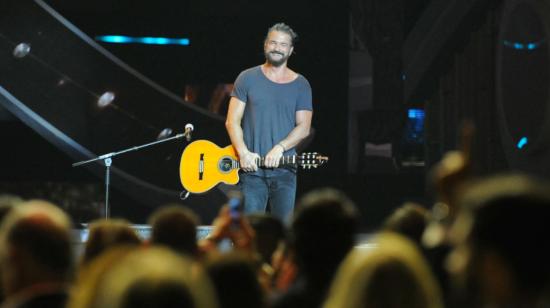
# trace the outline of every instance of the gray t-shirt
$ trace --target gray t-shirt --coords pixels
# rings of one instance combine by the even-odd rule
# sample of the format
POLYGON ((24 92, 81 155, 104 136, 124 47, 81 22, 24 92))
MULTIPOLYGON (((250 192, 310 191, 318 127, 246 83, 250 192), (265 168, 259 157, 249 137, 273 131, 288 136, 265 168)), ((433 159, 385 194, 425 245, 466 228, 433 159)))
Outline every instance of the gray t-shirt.
MULTIPOLYGON (((243 71, 237 78, 231 96, 235 97, 246 104, 241 124, 243 131, 244 142, 249 150, 264 156, 278 143, 285 138, 296 125, 296 112, 300 110, 312 110, 312 99, 311 88, 306 78, 300 75, 294 80, 288 83, 277 83, 270 80, 263 73, 260 65, 243 71)), ((282 169, 272 170, 261 169, 257 174, 268 176, 278 173, 282 169)), ((283 155, 291 155, 296 153, 294 149, 290 149, 283 155)))

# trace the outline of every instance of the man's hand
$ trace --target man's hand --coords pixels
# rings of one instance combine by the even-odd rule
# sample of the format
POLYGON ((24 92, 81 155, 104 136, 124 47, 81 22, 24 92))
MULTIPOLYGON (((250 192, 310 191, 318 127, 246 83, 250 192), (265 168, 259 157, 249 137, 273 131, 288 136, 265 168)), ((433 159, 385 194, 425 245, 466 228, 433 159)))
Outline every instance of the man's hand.
POLYGON ((242 155, 239 155, 241 169, 246 172, 256 171, 258 168, 257 164, 257 160, 259 160, 260 156, 256 153, 251 152, 247 152, 242 155))
POLYGON ((284 151, 284 149, 280 144, 276 144, 268 153, 265 158, 265 166, 269 168, 277 168, 279 165, 280 160, 283 155, 284 151))

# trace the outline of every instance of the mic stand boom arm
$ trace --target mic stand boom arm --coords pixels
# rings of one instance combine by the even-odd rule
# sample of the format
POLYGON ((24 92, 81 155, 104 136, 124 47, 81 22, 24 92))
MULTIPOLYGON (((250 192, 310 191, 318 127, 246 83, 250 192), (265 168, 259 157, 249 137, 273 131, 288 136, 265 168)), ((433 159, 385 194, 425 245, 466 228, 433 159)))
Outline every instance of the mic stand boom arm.
POLYGON ((112 164, 112 159, 114 157, 128 152, 137 151, 143 148, 166 142, 171 140, 178 139, 182 138, 187 136, 186 132, 181 134, 178 134, 172 137, 129 148, 117 152, 113 152, 101 155, 95 158, 89 160, 77 162, 72 164, 73 167, 76 167, 91 163, 96 161, 103 160, 105 167, 106 167, 105 172, 105 219, 110 218, 109 197, 110 175, 110 168, 112 164))

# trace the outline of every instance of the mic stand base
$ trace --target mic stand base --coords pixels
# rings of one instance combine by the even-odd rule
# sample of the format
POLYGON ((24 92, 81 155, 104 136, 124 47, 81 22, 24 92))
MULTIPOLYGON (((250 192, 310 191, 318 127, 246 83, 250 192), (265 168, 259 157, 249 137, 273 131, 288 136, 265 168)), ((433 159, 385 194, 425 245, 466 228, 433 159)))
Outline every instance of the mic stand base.
MULTIPOLYGON (((104 216, 107 220, 110 216, 109 192, 110 180, 110 171, 112 163, 112 157, 129 152, 133 151, 137 151, 143 148, 162 143, 172 140, 178 139, 190 136, 187 134, 178 134, 178 135, 165 139, 159 140, 138 146, 136 146, 117 152, 113 152, 98 156, 98 157, 84 161, 73 163, 72 166, 75 167, 91 163, 96 161, 103 160, 104 164, 106 168, 105 173, 105 211, 104 216)), ((187 194, 185 197, 189 196, 187 194)))

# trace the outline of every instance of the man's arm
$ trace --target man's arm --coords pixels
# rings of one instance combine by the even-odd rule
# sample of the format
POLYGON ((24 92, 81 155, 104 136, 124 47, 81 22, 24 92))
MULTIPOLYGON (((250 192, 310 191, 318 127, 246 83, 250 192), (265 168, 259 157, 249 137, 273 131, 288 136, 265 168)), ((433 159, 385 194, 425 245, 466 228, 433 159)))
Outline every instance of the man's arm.
POLYGON ((312 114, 314 112, 307 110, 300 110, 296 112, 296 127, 291 131, 287 137, 278 143, 284 147, 285 151, 290 149, 294 147, 300 143, 304 139, 309 135, 311 126, 312 114))
POLYGON ((256 171, 257 169, 256 159, 260 155, 250 152, 244 142, 243 135, 243 131, 241 126, 241 122, 246 105, 245 103, 235 97, 231 97, 226 120, 225 125, 233 146, 236 150, 239 156, 241 169, 245 171, 256 171))
POLYGON ((312 114, 314 112, 307 110, 300 110, 296 112, 296 126, 286 137, 273 147, 270 151, 266 156, 266 167, 278 167, 280 158, 281 158, 284 152, 294 147, 298 144, 309 135, 311 126, 312 114))

